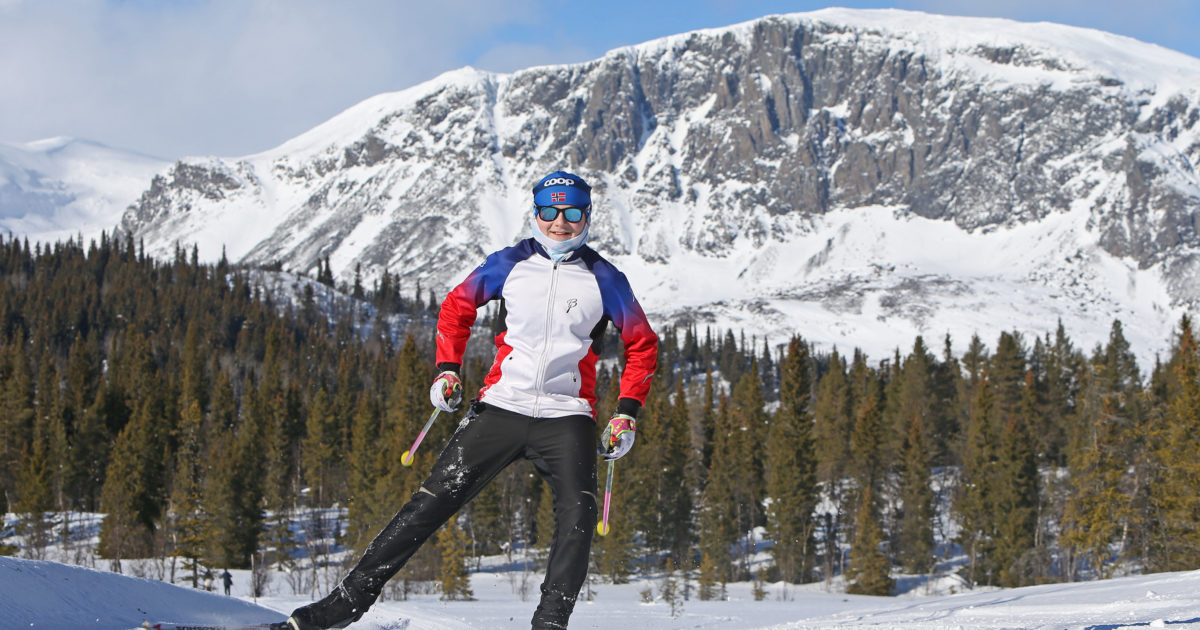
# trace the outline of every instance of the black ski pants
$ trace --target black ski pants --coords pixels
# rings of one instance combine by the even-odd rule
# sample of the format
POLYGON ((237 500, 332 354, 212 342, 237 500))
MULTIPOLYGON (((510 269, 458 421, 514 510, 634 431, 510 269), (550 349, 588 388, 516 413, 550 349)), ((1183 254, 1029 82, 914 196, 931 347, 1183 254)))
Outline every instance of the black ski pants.
POLYGON ((597 520, 595 423, 591 417, 582 415, 552 418, 534 418, 476 402, 438 458, 427 480, 369 545, 360 561, 342 581, 353 599, 363 603, 374 602, 384 585, 434 532, 506 467, 521 458, 531 460, 536 470, 553 491, 556 525, 539 605, 532 622, 535 627, 565 627, 587 573, 591 543, 597 520))

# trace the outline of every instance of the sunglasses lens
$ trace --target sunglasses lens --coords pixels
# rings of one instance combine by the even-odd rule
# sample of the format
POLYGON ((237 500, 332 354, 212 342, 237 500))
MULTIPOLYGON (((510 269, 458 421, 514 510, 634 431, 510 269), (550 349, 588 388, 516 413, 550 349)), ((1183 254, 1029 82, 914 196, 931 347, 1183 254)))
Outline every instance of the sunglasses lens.
POLYGON ((552 206, 537 206, 537 214, 541 220, 549 222, 556 220, 561 210, 566 220, 571 223, 576 223, 582 220, 584 216, 584 212, 582 208, 572 206, 562 209, 552 206))

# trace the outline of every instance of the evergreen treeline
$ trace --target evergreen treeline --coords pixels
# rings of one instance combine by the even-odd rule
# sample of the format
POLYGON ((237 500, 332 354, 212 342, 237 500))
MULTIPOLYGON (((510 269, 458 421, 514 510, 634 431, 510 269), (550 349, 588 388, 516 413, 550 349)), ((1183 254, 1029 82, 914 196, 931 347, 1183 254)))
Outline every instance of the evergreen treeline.
MULTIPOLYGON (((971 583, 1009 586, 1110 575, 1115 571, 1200 568, 1200 351, 1186 317, 1173 334, 1172 354, 1144 379, 1117 321, 1106 343, 1086 352, 1074 346, 1063 327, 1042 339, 1002 332, 991 350, 977 336, 957 355, 948 337, 937 354, 917 337, 909 350, 872 365, 862 353, 817 355, 799 338, 773 349, 765 340, 693 328, 661 330, 660 369, 640 421, 638 447, 619 463, 611 534, 596 540, 593 573, 614 581, 671 567, 693 572, 702 598, 720 598, 727 582, 768 578, 796 583, 843 575, 851 592, 888 594, 894 573, 932 573, 953 542, 968 558, 960 573, 971 583), (752 576, 750 558, 764 530, 774 562, 771 574, 752 576)), ((332 312, 322 297, 333 279, 326 261, 314 283, 298 279, 299 300, 264 291, 248 270, 197 263, 195 250, 167 262, 148 259, 133 242, 104 238, 86 248, 73 242, 44 247, 12 240, 0 244, 0 507, 21 516, 18 529, 33 549, 55 537, 54 514, 104 512, 99 552, 108 559, 177 556, 187 566, 291 565, 299 555, 313 556, 314 530, 360 549, 414 491, 456 423, 437 422, 411 468, 399 462, 428 413, 436 298, 405 300, 393 275, 366 289, 358 279, 332 312), (346 518, 310 524, 308 539, 296 536, 295 520, 346 509, 346 518)), ((527 464, 508 469, 406 567, 397 583, 402 591, 439 579, 446 598, 471 596, 459 569, 481 555, 546 548, 553 515, 549 492, 527 464)), ((610 331, 597 384, 602 418, 616 406, 619 342, 610 331)), ((491 359, 490 335, 474 336, 463 372, 469 388, 477 386, 491 359)))

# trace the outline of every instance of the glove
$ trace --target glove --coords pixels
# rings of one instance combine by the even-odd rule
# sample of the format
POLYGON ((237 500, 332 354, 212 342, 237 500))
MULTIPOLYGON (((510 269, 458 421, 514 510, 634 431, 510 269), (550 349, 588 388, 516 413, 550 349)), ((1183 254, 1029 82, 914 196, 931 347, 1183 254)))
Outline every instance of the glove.
POLYGON ((462 401, 463 386, 459 377, 454 371, 442 371, 434 380, 430 389, 430 400, 434 407, 446 412, 455 412, 462 401))
POLYGON ((599 454, 608 460, 615 460, 621 458, 631 450, 635 440, 636 432, 635 419, 628 414, 617 413, 612 416, 601 436, 601 450, 599 454))

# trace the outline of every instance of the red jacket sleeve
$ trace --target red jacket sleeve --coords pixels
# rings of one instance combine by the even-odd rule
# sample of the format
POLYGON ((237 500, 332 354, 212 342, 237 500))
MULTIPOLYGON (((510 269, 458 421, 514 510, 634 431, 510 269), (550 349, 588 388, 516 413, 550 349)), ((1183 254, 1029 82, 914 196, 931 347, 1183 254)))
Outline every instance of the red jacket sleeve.
POLYGON ((442 303, 438 318, 436 344, 436 361, 439 365, 445 363, 461 365, 472 327, 475 322, 478 308, 490 300, 500 297, 508 273, 523 254, 515 248, 507 248, 492 254, 479 266, 470 273, 465 280, 450 291, 442 303))
POLYGON ((593 269, 599 282, 607 314, 619 330, 624 347, 625 367, 621 377, 619 397, 636 400, 639 405, 643 404, 651 386, 651 381, 657 365, 657 350, 658 340, 643 310, 634 295, 626 277, 609 264, 597 264, 593 269))

